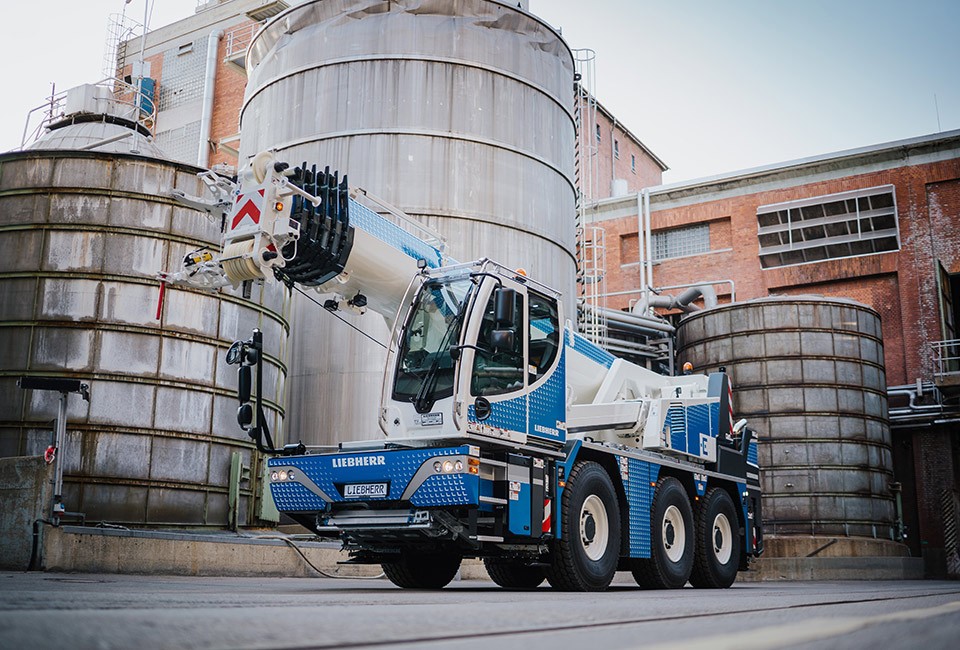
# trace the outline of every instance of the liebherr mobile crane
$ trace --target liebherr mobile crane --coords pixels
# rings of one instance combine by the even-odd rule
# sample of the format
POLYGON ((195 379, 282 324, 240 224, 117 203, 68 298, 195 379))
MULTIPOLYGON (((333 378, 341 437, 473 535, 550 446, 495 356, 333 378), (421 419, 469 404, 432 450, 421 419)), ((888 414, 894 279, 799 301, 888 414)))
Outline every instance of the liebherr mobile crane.
POLYGON ((298 443, 275 449, 260 403, 261 333, 233 344, 227 360, 240 366, 238 422, 268 455, 270 489, 278 510, 319 536, 341 540, 353 563, 381 564, 389 580, 404 588, 442 588, 453 579, 464 557, 482 558, 491 579, 505 588, 535 588, 546 579, 556 589, 584 591, 605 590, 618 570, 631 570, 640 586, 727 588, 763 547, 759 474, 755 437, 743 419, 734 425, 729 380, 725 373, 666 377, 617 357, 576 333, 558 292, 530 277, 486 258, 471 263, 451 263, 435 241, 354 199, 345 179, 305 164, 292 169, 265 151, 242 171, 237 185, 209 172, 203 176, 216 198, 176 197, 222 216, 223 246, 219 256, 203 250, 186 255, 182 270, 159 276, 166 282, 204 288, 273 281, 316 288, 332 296, 324 305, 329 309, 373 310, 393 320, 379 411, 380 431, 370 440, 309 449, 298 443))

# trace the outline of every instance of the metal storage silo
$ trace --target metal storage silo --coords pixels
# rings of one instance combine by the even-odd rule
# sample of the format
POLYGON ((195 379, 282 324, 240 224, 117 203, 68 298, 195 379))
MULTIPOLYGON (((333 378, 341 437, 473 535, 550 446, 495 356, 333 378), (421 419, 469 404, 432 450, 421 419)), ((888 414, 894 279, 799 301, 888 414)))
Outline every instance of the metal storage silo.
MULTIPOLYGON (((549 25, 513 4, 491 0, 315 0, 289 8, 266 25, 251 44, 247 59, 248 82, 241 114, 241 161, 269 147, 293 165, 307 160, 348 173, 351 184, 364 187, 447 236, 449 255, 464 261, 486 256, 520 267, 571 296, 575 295, 574 66, 571 50, 549 25)), ((292 324, 289 439, 326 444, 347 438, 379 436, 376 415, 384 357, 381 349, 300 299, 295 301, 292 324)), ((351 319, 381 341, 387 341, 387 329, 374 317, 351 319)))
POLYGON ((267 388, 271 426, 279 426, 285 369, 282 362, 287 328, 282 291, 255 289, 249 301, 231 292, 212 293, 168 289, 161 319, 156 320, 158 295, 157 270, 177 268, 185 252, 204 246, 218 247, 220 225, 167 197, 173 188, 197 196, 203 192, 196 168, 168 161, 147 139, 131 133, 134 123, 89 114, 51 125, 49 133, 26 150, 0 155, 0 291, 0 456, 41 454, 51 441, 52 420, 57 416, 57 393, 20 390, 15 382, 20 375, 69 376, 90 384, 90 403, 73 396, 69 401, 67 439, 59 457, 64 464, 64 501, 68 510, 86 513, 87 520, 156 525, 226 525, 232 454, 253 470, 252 480, 241 485, 237 520, 241 525, 254 519, 258 464, 252 444, 236 424, 236 370, 225 365, 224 352, 235 338, 248 336, 253 326, 264 329, 270 342, 267 388), (129 154, 134 140, 140 155, 129 154))
POLYGON ((747 418, 760 435, 758 451, 763 477, 765 530, 774 535, 853 536, 892 540, 895 536, 895 508, 890 486, 893 476, 880 319, 875 310, 850 300, 815 297, 767 298, 713 308, 685 317, 678 329, 679 361, 691 361, 698 371, 711 371, 725 365, 733 378, 735 415, 747 418))

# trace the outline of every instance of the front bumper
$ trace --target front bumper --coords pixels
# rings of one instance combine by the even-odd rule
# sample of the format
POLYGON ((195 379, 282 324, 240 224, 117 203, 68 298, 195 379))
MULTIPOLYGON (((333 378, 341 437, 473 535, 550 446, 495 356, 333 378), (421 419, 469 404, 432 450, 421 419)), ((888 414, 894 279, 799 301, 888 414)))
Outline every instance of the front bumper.
POLYGON ((471 448, 466 445, 455 447, 415 449, 401 449, 356 453, 337 453, 273 458, 268 461, 271 491, 278 511, 289 514, 328 513, 333 510, 396 510, 406 506, 429 508, 452 506, 475 506, 479 504, 480 479, 470 462, 471 448), (368 496, 372 492, 384 485, 385 496, 368 496), (366 492, 367 496, 349 496, 351 485, 354 492, 366 492), (357 490, 355 486, 368 486, 368 490, 357 490))

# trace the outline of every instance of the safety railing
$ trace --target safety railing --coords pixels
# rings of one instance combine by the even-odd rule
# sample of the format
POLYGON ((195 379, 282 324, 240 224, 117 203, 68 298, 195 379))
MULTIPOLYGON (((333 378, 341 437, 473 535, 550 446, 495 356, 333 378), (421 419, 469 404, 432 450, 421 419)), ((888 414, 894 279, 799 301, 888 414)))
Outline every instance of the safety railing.
POLYGON ((936 342, 932 344, 934 360, 934 377, 936 383, 960 383, 960 339, 954 339, 936 342))
POLYGON ((130 84, 116 78, 109 77, 96 83, 69 89, 58 93, 54 88, 45 102, 28 113, 21 141, 21 150, 38 139, 49 126, 81 113, 103 114, 128 120, 143 127, 152 134, 156 116, 155 86, 152 79, 141 79, 137 85, 130 84))
POLYGON ((254 36, 261 26, 261 23, 246 23, 235 28, 229 31, 224 34, 225 52, 225 61, 230 62, 236 62, 245 58, 246 51, 252 41, 254 36))

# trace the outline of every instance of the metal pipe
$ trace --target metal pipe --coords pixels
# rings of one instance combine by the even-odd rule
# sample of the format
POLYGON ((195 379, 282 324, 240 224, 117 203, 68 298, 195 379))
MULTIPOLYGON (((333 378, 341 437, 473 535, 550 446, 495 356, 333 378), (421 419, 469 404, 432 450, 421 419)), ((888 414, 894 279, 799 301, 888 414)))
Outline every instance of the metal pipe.
POLYGON ((205 169, 208 167, 212 126, 212 119, 217 62, 218 48, 219 41, 223 34, 223 29, 213 29, 208 36, 206 66, 204 84, 204 90, 200 128, 200 139, 198 147, 197 162, 198 166, 205 169))
MULTIPOLYGON (((721 284, 729 284, 731 288, 731 302, 735 302, 735 283, 731 280, 718 280, 714 281, 703 281, 684 284, 672 285, 656 287, 657 291, 677 289, 704 286, 711 286, 721 284)), ((600 294, 601 297, 609 297, 642 293, 644 289, 628 289, 600 294)))
POLYGON ((131 136, 135 133, 135 129, 128 132, 107 138, 79 148, 79 150, 90 150, 125 139, 131 136))
POLYGON ((51 512, 51 519, 56 522, 59 515, 63 513, 62 496, 63 470, 63 454, 65 442, 68 392, 61 392, 59 399, 57 423, 56 428, 54 494, 51 512))
POLYGON ((647 262, 647 287, 649 293, 649 288, 653 287, 653 275, 652 271, 653 265, 652 236, 650 206, 650 194, 648 188, 644 194, 645 230, 646 256, 647 262))
MULTIPOLYGON (((638 229, 638 243, 639 285, 641 294, 645 294, 646 290, 645 273, 645 241, 643 223, 643 196, 648 190, 644 189, 637 193, 637 209, 638 215, 637 219, 638 229)), ((615 294, 606 294, 610 296, 615 294)))
POLYGON ((581 307, 586 310, 591 311, 596 310, 602 316, 608 320, 640 327, 645 327, 660 332, 675 333, 675 328, 667 322, 647 316, 603 308, 596 308, 588 304, 582 304, 581 307))

